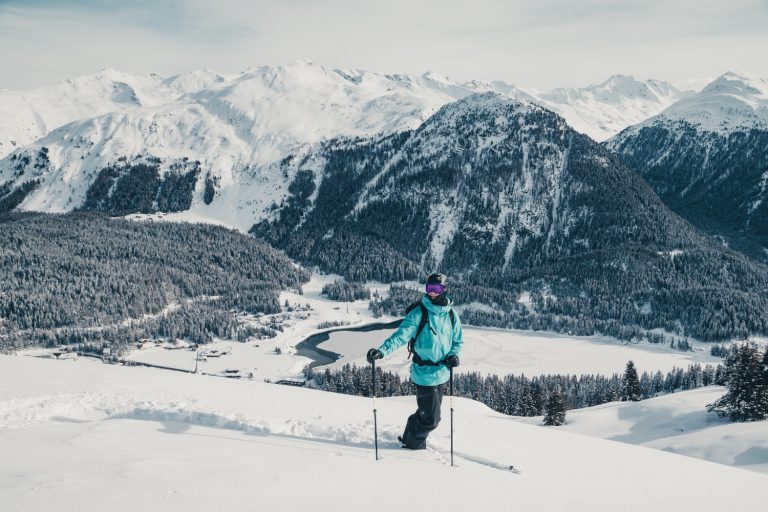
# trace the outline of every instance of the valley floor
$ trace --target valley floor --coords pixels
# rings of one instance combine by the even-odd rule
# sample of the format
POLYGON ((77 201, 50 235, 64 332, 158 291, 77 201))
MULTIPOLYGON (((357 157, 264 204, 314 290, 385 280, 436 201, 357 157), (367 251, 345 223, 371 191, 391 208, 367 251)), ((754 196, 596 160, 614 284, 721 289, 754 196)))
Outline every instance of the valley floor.
MULTIPOLYGON (((456 467, 450 467, 449 399, 443 403, 443 421, 430 439, 430 451, 402 452, 394 440, 414 407, 413 396, 378 400, 380 461, 374 461, 372 400, 265 383, 108 365, 92 361, 59 361, 0 355, 0 500, 5 511, 71 510, 307 510, 398 510, 434 507, 437 499, 442 510, 555 510, 636 511, 673 509, 711 511, 733 508, 743 511, 764 510, 763 496, 768 476, 658 450, 527 424, 494 412, 474 401, 454 399, 456 467), (498 467, 509 464, 523 471, 517 475, 498 467)), ((588 424, 573 415, 573 428, 588 424)))

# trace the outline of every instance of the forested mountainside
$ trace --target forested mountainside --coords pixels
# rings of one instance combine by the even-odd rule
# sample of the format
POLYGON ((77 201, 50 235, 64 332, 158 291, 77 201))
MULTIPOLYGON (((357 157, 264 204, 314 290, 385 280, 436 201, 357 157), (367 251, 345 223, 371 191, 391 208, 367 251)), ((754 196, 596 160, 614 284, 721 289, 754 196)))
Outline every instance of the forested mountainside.
POLYGON ((118 347, 145 337, 187 338, 197 342, 209 341, 212 335, 229 338, 257 333, 237 323, 234 312, 271 314, 279 312, 278 290, 297 289, 310 278, 308 272, 298 268, 286 257, 265 244, 232 230, 205 225, 129 221, 93 214, 48 215, 11 213, 0 216, 0 280, 4 284, 0 299, 0 348, 6 349, 35 344, 83 343, 108 340, 118 347))
POLYGON ((475 301, 498 306, 496 313, 476 311, 473 319, 484 324, 554 329, 587 334, 598 330, 628 337, 638 332, 618 325, 664 329, 705 339, 719 339, 767 331, 760 312, 766 304, 767 267, 723 247, 669 210, 643 179, 603 147, 570 128, 562 118, 540 107, 491 94, 480 94, 446 106, 416 130, 373 140, 341 140, 327 146, 319 159, 325 162, 320 172, 298 165, 289 200, 275 207, 274 218, 255 224, 251 233, 284 250, 293 258, 357 280, 376 279, 386 281, 417 278, 426 272, 440 269, 462 284, 456 291, 465 303, 475 301))

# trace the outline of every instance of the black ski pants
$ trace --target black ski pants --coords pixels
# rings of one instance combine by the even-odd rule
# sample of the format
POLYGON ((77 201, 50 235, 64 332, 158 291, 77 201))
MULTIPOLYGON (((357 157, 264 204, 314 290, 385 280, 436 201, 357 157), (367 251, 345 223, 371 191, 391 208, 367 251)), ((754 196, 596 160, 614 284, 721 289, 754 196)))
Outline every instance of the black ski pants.
POLYGON ((443 394, 443 386, 426 386, 416 385, 417 411, 408 418, 402 438, 405 447, 412 449, 426 449, 426 440, 430 432, 438 427, 441 417, 441 405, 443 394))

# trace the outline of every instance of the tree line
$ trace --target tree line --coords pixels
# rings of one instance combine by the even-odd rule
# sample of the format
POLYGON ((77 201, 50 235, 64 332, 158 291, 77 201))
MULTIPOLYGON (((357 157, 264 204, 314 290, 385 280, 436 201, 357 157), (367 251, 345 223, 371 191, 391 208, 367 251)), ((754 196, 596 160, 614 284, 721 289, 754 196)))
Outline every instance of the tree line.
MULTIPOLYGON (((0 282, 4 283, 0 297, 0 351, 31 345, 52 345, 68 339, 74 342, 95 340, 131 332, 124 342, 137 337, 188 337, 199 343, 213 337, 242 337, 246 328, 237 326, 235 312, 273 314, 281 311, 278 296, 280 289, 299 289, 309 278, 308 271, 298 268, 286 257, 262 242, 228 229, 207 225, 128 221, 89 213, 58 215, 9 213, 0 216, 0 282)), ((264 336, 274 328, 262 328, 264 336)))
MULTIPOLYGON (((624 375, 614 374, 609 376, 592 374, 577 375, 546 375, 531 377, 511 375, 500 377, 494 374, 484 376, 477 372, 454 374, 454 395, 478 401, 503 414, 519 416, 538 416, 547 412, 547 405, 553 394, 560 394, 567 410, 594 406, 618 400, 642 400, 661 395, 726 382, 722 366, 692 364, 687 369, 675 368, 668 372, 642 373, 635 386, 629 363, 624 375)), ((371 368, 347 364, 336 370, 326 369, 320 372, 308 368, 304 370, 304 376, 310 387, 327 391, 360 396, 372 396, 371 368)), ((403 396, 415 394, 415 387, 411 381, 401 379, 398 374, 377 368, 376 396, 403 396)))
POLYGON ((371 298, 371 290, 365 287, 363 283, 341 280, 337 280, 332 283, 325 284, 322 289, 322 294, 324 294, 331 300, 345 302, 352 302, 356 300, 367 300, 371 298))

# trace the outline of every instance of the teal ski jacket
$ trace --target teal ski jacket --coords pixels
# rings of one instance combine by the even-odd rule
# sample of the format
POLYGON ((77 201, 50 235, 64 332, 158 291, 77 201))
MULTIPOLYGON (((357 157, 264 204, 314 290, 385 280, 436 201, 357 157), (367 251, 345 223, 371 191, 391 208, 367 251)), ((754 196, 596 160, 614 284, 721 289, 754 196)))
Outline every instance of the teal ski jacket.
MULTIPOLYGON (((421 301, 428 311, 428 321, 415 343, 414 350, 422 359, 439 362, 449 355, 459 355, 463 342, 462 326, 458 314, 454 310, 455 325, 452 325, 449 313, 453 304, 450 299, 448 306, 438 306, 432 303, 426 293, 421 301)), ((396 331, 382 343, 379 349, 384 357, 404 345, 415 335, 421 320, 421 308, 416 307, 404 318, 396 331)), ((435 386, 443 384, 449 380, 450 373, 448 368, 444 365, 434 366, 424 366, 411 364, 411 380, 416 384, 424 386, 435 386)))

